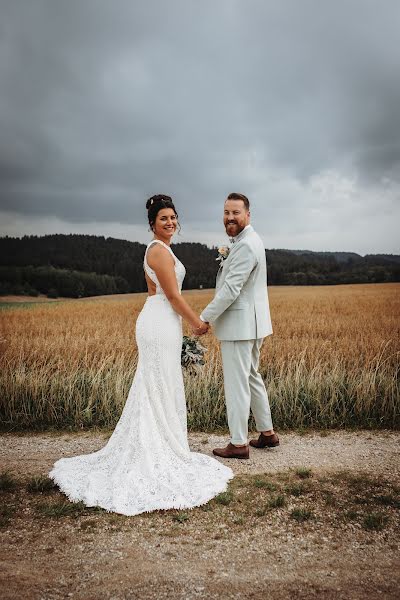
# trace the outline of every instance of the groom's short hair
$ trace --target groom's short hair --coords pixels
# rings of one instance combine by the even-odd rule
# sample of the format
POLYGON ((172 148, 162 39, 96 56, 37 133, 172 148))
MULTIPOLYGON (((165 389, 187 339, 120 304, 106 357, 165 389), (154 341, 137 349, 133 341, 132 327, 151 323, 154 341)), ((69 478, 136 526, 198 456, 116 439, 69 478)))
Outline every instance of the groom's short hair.
POLYGON ((246 210, 249 211, 250 207, 250 203, 248 198, 244 195, 240 193, 231 193, 227 196, 227 200, 239 200, 243 201, 244 205, 246 210))

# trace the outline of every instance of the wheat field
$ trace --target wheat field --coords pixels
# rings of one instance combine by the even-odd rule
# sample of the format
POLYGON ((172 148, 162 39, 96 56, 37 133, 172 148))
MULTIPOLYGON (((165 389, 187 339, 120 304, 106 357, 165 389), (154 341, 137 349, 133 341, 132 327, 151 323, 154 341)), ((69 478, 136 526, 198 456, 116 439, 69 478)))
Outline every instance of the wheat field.
MULTIPOLYGON (((278 429, 305 428, 399 428, 400 284, 360 284, 354 285, 268 288, 274 334, 265 339, 261 352, 260 369, 268 391, 274 425, 278 429)), ((0 413, 3 430, 114 428, 123 408, 136 368, 135 322, 146 298, 145 293, 37 304, 30 308, 12 305, 0 311, 0 413)), ((226 428, 222 373, 218 342, 210 333, 200 339, 208 349, 205 366, 195 374, 184 373, 188 412, 188 425, 191 430, 213 431, 226 428)), ((213 290, 184 292, 188 302, 199 312, 213 296, 213 290)))

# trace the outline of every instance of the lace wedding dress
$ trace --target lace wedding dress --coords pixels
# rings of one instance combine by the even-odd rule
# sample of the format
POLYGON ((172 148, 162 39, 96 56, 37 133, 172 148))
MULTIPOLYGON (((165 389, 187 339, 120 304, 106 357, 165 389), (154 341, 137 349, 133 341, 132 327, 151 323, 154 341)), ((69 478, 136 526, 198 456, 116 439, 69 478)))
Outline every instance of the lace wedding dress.
POLYGON ((187 416, 181 364, 182 330, 182 319, 173 309, 159 284, 155 273, 147 264, 147 252, 152 243, 161 243, 170 251, 175 261, 175 271, 180 291, 185 274, 185 268, 173 253, 169 246, 158 240, 153 240, 147 246, 144 261, 144 269, 156 286, 156 294, 148 297, 136 321, 136 337, 138 349, 138 366, 122 414, 111 436, 103 448, 90 454, 61 458, 55 462, 49 475, 72 502, 82 501, 87 506, 99 506, 107 511, 130 515, 161 509, 188 509, 205 503, 227 488, 227 483, 233 476, 232 470, 210 456, 190 451, 187 436, 187 416))

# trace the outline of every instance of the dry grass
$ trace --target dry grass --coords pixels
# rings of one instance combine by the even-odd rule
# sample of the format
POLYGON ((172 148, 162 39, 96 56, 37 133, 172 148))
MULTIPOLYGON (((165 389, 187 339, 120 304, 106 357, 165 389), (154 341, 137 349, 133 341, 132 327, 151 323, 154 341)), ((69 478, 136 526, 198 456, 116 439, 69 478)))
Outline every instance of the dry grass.
MULTIPOLYGON (((378 427, 397 428, 399 424, 400 284, 368 284, 362 285, 299 287, 271 287, 269 293, 274 334, 265 340, 262 350, 260 368, 268 390, 275 426, 281 428, 322 427, 378 427)), ((145 300, 146 294, 133 295, 33 305, 32 308, 10 308, 0 311, 0 415, 6 429, 114 427, 124 405, 136 368, 135 322, 145 300)), ((185 376, 190 429, 213 430, 226 427, 221 366, 218 345, 212 334, 202 339, 209 350, 205 367, 198 375, 185 376)), ((187 300, 199 312, 213 296, 212 291, 186 292, 187 300)))

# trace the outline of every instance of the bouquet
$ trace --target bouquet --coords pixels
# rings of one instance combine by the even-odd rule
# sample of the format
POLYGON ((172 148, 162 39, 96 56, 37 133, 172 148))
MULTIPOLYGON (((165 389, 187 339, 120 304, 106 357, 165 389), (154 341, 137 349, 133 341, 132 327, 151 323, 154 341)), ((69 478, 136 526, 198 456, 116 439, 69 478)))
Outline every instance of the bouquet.
POLYGON ((183 336, 183 339, 181 355, 181 365, 186 368, 191 367, 196 367, 204 364, 204 353, 207 349, 199 343, 197 339, 188 337, 189 336, 183 336))

